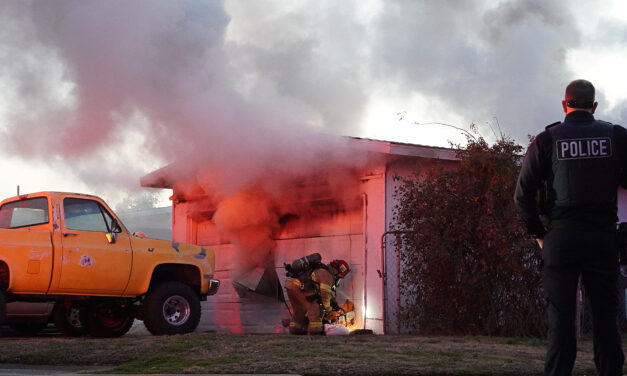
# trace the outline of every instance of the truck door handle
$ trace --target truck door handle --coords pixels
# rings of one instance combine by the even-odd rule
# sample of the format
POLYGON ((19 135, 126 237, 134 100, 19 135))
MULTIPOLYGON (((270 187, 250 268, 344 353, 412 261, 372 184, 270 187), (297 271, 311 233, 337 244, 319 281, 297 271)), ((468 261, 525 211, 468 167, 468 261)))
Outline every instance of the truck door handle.
POLYGON ((65 237, 72 236, 76 236, 79 234, 75 233, 64 233, 63 236, 65 237))

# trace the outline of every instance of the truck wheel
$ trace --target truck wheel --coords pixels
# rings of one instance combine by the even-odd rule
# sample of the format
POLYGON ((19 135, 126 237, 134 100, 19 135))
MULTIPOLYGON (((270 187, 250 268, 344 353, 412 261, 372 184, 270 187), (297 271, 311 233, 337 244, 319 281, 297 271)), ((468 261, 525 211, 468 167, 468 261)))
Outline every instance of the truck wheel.
POLYGON ((106 301, 102 301, 91 304, 81 311, 80 319, 81 324, 85 326, 87 333, 93 337, 108 338, 120 337, 127 333, 130 329, 134 320, 130 307, 118 303, 106 301))
POLYGON ((155 335, 168 335, 189 333, 194 331, 197 327, 200 320, 201 311, 199 298, 192 288, 185 284, 180 282, 166 282, 156 286, 147 296, 143 304, 145 305, 145 314, 144 323, 149 332, 155 335))
POLYGON ((80 318, 81 312, 81 308, 85 309, 74 303, 68 307, 62 302, 56 302, 52 317, 56 329, 59 330, 64 336, 75 337, 86 335, 86 328, 82 323, 80 318))
POLYGON ((5 322, 6 314, 6 302, 3 291, 0 291, 0 325, 1 325, 5 322))

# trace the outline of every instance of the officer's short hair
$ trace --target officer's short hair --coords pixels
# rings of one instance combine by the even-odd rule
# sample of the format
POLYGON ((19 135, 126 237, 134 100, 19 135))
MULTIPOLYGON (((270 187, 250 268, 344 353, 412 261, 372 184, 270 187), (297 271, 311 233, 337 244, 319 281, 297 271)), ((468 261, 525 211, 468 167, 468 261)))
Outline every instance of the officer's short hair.
POLYGON ((567 102, 567 106, 571 108, 577 108, 588 109, 593 107, 595 100, 595 89, 591 82, 582 79, 578 79, 568 83, 570 84, 566 87, 565 96, 565 101, 567 102))

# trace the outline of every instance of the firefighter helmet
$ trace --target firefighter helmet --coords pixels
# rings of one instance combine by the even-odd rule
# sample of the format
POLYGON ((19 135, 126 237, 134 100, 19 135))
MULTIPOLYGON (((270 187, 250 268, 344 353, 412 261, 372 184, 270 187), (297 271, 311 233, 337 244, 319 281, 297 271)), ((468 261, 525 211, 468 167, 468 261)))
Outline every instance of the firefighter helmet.
POLYGON ((329 265, 332 267, 337 271, 337 276, 341 278, 345 277, 350 271, 350 267, 346 261, 342 260, 334 259, 329 265))

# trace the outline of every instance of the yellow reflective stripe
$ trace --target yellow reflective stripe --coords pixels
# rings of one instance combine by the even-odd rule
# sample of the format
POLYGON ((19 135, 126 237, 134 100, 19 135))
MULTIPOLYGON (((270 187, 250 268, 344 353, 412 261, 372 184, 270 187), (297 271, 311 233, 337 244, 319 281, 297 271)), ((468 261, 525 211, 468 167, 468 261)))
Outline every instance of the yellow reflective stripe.
POLYGON ((327 284, 321 283, 320 284, 320 289, 328 292, 331 292, 332 290, 331 286, 327 284))
POLYGON ((302 325, 295 323, 297 322, 290 322, 289 326, 292 327, 299 327, 302 325))
POLYGON ((289 278, 287 281, 287 283, 291 283, 295 285, 300 287, 301 283, 299 279, 295 278, 289 278))
POLYGON ((323 324, 322 325, 322 321, 318 321, 320 322, 310 322, 309 325, 310 328, 322 328, 323 324))

